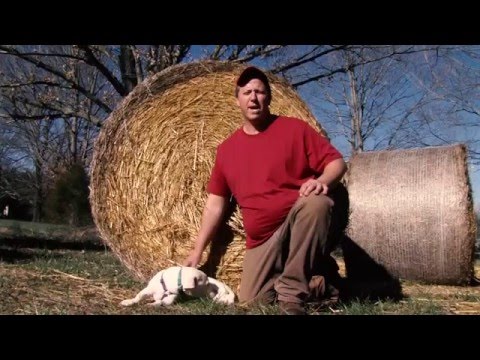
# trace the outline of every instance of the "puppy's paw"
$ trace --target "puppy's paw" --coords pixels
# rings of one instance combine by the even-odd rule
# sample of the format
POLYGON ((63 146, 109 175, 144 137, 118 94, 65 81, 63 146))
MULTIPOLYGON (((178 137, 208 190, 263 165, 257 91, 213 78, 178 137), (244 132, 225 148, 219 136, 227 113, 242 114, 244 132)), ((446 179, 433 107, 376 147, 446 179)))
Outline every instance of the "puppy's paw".
POLYGON ((162 301, 155 301, 153 302, 147 303, 146 305, 150 307, 156 307, 154 308, 161 307, 165 304, 162 303, 162 301))
POLYGON ((134 304, 134 301, 130 299, 126 299, 128 300, 124 300, 120 302, 120 305, 125 306, 130 306, 134 304))

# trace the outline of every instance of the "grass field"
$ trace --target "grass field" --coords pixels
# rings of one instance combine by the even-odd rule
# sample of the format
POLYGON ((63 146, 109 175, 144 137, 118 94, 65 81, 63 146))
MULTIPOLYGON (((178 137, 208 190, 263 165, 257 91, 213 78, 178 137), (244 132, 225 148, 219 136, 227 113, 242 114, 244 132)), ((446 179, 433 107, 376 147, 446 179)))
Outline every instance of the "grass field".
MULTIPOLYGON (((119 261, 98 238, 94 229, 74 229, 64 226, 37 224, 0 220, 0 303, 0 314, 174 314, 223 315, 264 314, 273 315, 282 313, 276 306, 245 308, 238 306, 231 307, 215 304, 207 300, 191 300, 168 307, 153 308, 143 305, 127 308, 120 307, 119 302, 136 294, 144 285, 133 278, 119 261)), ((422 314, 480 314, 480 286, 467 287, 422 285, 402 280, 402 297, 396 300, 387 299, 367 300, 354 299, 329 307, 319 309, 309 308, 309 314, 340 315, 422 314)), ((477 258, 475 267, 477 277, 480 277, 480 262, 477 258)), ((342 258, 337 259, 343 274, 344 270, 342 258)))

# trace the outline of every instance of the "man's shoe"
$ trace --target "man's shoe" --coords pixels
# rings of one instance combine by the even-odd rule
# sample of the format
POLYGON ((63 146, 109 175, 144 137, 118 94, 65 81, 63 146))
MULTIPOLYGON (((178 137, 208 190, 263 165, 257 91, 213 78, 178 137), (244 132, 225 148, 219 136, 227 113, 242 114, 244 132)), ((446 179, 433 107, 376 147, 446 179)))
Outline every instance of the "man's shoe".
POLYGON ((330 306, 335 304, 339 302, 340 293, 339 289, 330 283, 327 282, 324 276, 318 275, 314 275, 311 279, 309 283, 309 295, 307 298, 307 303, 312 303, 316 305, 321 307, 330 306))
POLYGON ((326 284, 325 277, 321 275, 314 275, 309 282, 309 295, 307 299, 308 302, 315 302, 320 300, 325 297, 324 296, 326 291, 326 284))
POLYGON ((279 301, 279 308, 287 315, 306 315, 306 312, 304 307, 302 304, 298 303, 289 302, 279 301))

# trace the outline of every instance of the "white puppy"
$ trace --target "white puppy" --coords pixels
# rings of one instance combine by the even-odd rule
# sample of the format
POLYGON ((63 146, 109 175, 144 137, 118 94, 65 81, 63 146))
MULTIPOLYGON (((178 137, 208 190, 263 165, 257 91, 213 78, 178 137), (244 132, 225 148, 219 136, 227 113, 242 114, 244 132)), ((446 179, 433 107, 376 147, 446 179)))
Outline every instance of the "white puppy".
POLYGON ((146 288, 142 290, 132 299, 123 300, 120 304, 124 306, 129 306, 139 302, 148 296, 152 296, 155 301, 148 305, 169 305, 175 302, 175 301, 182 292, 193 297, 210 297, 213 301, 225 304, 233 304, 235 295, 229 287, 221 282, 207 276, 204 272, 192 267, 185 267, 175 266, 163 270, 157 273, 149 282, 146 288))

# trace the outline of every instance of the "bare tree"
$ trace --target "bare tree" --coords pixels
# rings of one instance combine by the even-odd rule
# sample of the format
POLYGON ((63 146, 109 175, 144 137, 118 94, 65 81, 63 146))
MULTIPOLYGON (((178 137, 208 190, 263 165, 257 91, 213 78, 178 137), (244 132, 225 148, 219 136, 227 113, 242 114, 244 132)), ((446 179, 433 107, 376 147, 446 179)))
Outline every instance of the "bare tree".
POLYGON ((10 58, 0 62, 2 68, 8 60, 15 59, 15 62, 24 66, 29 65, 31 70, 30 77, 19 80, 14 78, 9 81, 2 81, 2 87, 8 87, 20 90, 24 88, 35 87, 43 89, 47 87, 70 95, 64 96, 62 102, 56 101, 55 96, 37 105, 46 108, 57 116, 68 117, 76 116, 99 125, 112 110, 117 102, 131 91, 148 74, 160 71, 183 60, 189 49, 189 45, 154 45, 138 47, 134 45, 106 46, 84 45, 57 46, 49 45, 25 46, 14 46, 0 45, 0 58, 10 58), (68 98, 73 99, 74 103, 65 102, 68 98))
MULTIPOLYGON (((27 188, 31 189, 32 198, 30 200, 33 207, 33 221, 39 221, 41 216, 44 196, 48 183, 47 179, 48 175, 46 164, 50 163, 52 154, 50 140, 53 134, 52 128, 53 122, 45 120, 30 122, 17 122, 13 125, 16 136, 18 142, 15 147, 15 152, 21 157, 16 159, 15 164, 15 169, 25 174, 22 178, 22 184, 17 182, 17 187, 27 188), (20 161, 27 158, 31 161, 20 161)), ((14 168, 10 166, 10 171, 14 168)))
POLYGON ((409 69, 409 73, 417 86, 423 91, 428 99, 429 106, 424 108, 422 112, 418 112, 418 120, 427 130, 422 139, 418 139, 419 143, 426 146, 461 142, 468 145, 470 159, 473 164, 480 164, 480 50, 480 46, 455 46, 441 48, 437 57, 427 53, 417 59, 416 66, 409 69))
MULTIPOLYGON (((23 177, 28 183, 23 185, 32 188, 33 220, 38 221, 41 217, 44 198, 52 179, 65 167, 78 162, 87 165, 94 138, 98 130, 88 118, 96 115, 92 102, 87 99, 64 92, 61 87, 47 85, 52 81, 47 77, 31 86, 22 86, 32 81, 32 70, 36 70, 35 66, 25 62, 20 62, 10 59, 2 63, 2 85, 0 85, 0 98, 2 105, 0 112, 3 127, 8 129, 16 140, 9 150, 10 156, 16 155, 15 164, 18 170, 23 168, 26 174, 31 174, 31 178, 23 177), (80 117, 74 115, 79 108, 84 115, 80 117)), ((93 89, 92 93, 96 93, 96 77, 81 72, 77 63, 71 64, 67 62, 62 65, 67 76, 86 88, 93 89)))
POLYGON ((23 155, 25 167, 32 174, 31 185, 34 194, 34 220, 39 220, 46 191, 51 184, 47 179, 52 179, 64 169, 77 163, 88 165, 93 143, 99 126, 114 107, 116 102, 133 89, 149 71, 159 70, 183 59, 189 46, 163 46, 137 47, 133 45, 111 46, 91 46, 87 45, 69 46, 8 46, 0 45, 0 116, 3 125, 16 135, 17 141, 16 147, 9 150, 23 155))
POLYGON ((351 155, 365 150, 385 149, 399 147, 407 147, 413 145, 410 136, 411 123, 415 120, 414 115, 424 103, 424 94, 412 86, 411 81, 404 75, 408 58, 405 52, 400 55, 393 55, 395 51, 385 47, 366 47, 362 49, 344 49, 333 54, 331 59, 341 71, 337 72, 335 76, 323 77, 311 90, 320 101, 316 102, 315 109, 331 137, 340 137, 349 144, 351 155))
POLYGON ((0 196, 6 196, 14 198, 19 197, 11 183, 11 178, 7 175, 13 167, 13 161, 14 163, 13 154, 14 134, 12 133, 12 129, 8 127, 6 123, 0 120, 0 196))

